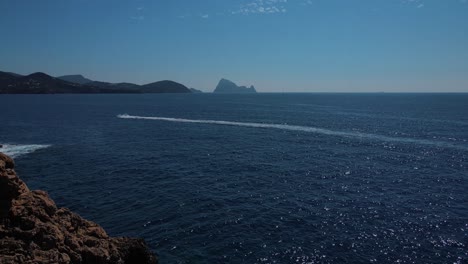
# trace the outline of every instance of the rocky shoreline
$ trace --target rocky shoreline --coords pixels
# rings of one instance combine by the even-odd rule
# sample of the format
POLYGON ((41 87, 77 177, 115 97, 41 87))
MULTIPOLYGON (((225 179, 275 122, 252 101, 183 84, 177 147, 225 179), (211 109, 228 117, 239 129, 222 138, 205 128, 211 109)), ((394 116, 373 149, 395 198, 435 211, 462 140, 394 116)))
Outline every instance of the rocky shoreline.
POLYGON ((94 263, 98 264, 105 263, 116 263, 120 264, 127 263, 158 263, 157 257, 152 253, 142 239, 128 238, 117 238, 109 237, 101 226, 95 223, 84 219, 66 208, 58 208, 45 191, 30 191, 26 184, 17 176, 14 170, 14 161, 6 155, 0 152, 0 263, 94 263))

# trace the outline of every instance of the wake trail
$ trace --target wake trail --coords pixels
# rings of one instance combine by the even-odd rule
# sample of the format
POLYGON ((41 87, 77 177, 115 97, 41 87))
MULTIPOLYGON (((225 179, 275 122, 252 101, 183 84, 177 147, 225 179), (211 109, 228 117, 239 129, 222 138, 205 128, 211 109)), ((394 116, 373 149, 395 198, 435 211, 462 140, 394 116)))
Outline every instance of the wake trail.
POLYGON ((13 158, 14 158, 34 152, 37 150, 46 148, 50 147, 50 145, 32 144, 27 145, 11 144, 0 144, 3 146, 0 148, 0 152, 1 152, 13 158))
POLYGON ((363 139, 369 139, 381 141, 392 142, 410 143, 422 145, 434 146, 444 148, 450 148, 468 151, 468 147, 452 144, 448 142, 409 138, 393 137, 375 134, 356 132, 348 132, 332 130, 322 128, 307 126, 302 126, 281 124, 246 122, 241 122, 217 120, 207 120, 175 118, 151 116, 136 116, 125 114, 121 114, 116 117, 123 119, 132 119, 149 120, 173 122, 186 123, 211 124, 217 125, 234 126, 257 128, 274 129, 296 131, 343 137, 349 137, 363 139))

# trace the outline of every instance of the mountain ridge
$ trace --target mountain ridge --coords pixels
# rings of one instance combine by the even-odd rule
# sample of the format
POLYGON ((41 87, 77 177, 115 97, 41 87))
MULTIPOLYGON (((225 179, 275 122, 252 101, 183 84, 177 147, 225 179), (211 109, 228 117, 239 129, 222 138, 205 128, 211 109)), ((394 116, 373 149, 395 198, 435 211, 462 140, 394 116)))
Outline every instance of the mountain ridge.
POLYGON ((80 74, 77 74, 73 75, 67 75, 56 77, 59 79, 70 82, 80 84, 86 84, 92 82, 92 80, 86 78, 82 75, 80 74))
POLYGON ((139 85, 131 83, 110 83, 90 80, 79 74, 73 75, 66 75, 58 77, 54 77, 41 72, 37 72, 24 76, 13 73, 0 71, 0 94, 38 94, 81 93, 191 93, 192 91, 184 85, 174 81, 166 80, 151 83, 143 85, 139 85))

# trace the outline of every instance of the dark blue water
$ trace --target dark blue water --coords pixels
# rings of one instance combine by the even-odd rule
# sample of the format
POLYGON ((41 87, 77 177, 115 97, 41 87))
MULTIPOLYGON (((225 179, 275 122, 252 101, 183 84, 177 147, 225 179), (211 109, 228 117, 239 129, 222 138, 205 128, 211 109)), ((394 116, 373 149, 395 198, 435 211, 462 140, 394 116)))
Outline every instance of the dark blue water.
POLYGON ((102 225, 111 235, 144 237, 164 263, 467 263, 468 256, 468 94, 294 94, 220 95, 206 94, 185 95, 0 95, 0 144, 5 144, 16 155, 17 170, 31 188, 47 190, 55 201, 102 225), (45 149, 34 148, 32 144, 51 145, 45 149), (127 118, 117 118, 118 114, 128 114, 127 118))

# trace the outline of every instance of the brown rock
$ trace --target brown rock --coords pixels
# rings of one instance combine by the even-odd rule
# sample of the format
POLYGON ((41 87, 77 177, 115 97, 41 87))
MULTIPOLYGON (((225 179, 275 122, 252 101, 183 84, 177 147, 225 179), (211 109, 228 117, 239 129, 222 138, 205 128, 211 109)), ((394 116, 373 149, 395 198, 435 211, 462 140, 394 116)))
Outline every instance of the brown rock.
POLYGON ((7 156, 0 152, 0 200, 10 200, 20 195, 21 193, 28 192, 29 190, 24 182, 19 179, 16 175, 14 171, 14 166, 15 166, 14 162, 11 158, 7 156))
POLYGON ((9 157, 0 152, 0 264, 9 263, 110 263, 122 264, 127 263, 157 263, 157 258, 150 251, 142 239, 126 238, 110 238, 101 227, 95 223, 84 219, 78 215, 65 208, 58 208, 45 191, 30 191, 24 182, 18 178, 14 170, 14 161, 9 157))

